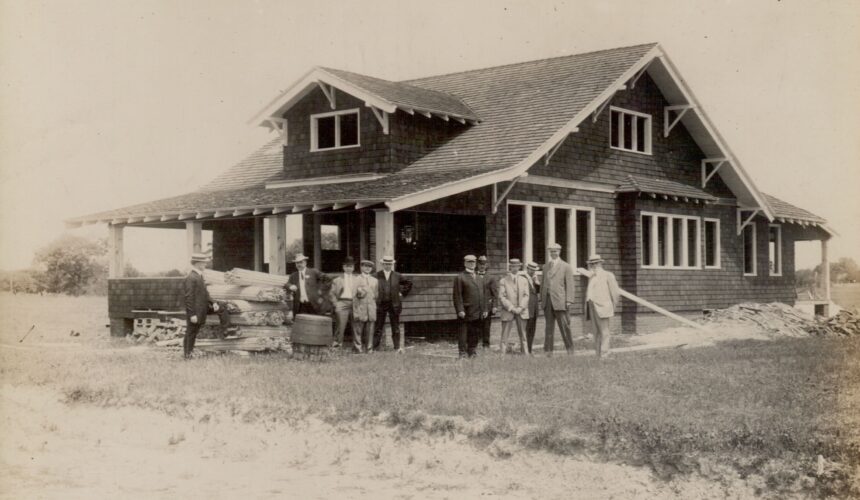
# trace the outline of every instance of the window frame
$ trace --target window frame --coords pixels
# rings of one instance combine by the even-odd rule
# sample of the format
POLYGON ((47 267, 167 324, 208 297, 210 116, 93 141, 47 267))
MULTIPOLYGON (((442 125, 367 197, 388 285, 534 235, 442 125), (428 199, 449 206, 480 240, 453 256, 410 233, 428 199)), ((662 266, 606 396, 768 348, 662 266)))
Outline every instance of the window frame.
POLYGON ((741 233, 742 238, 741 245, 742 266, 743 276, 749 276, 753 277, 758 275, 757 262, 757 229, 755 223, 751 223, 744 227, 741 233), (752 255, 752 273, 746 273, 746 264, 745 241, 747 228, 751 228, 752 246, 751 257, 752 255))
POLYGON ((572 212, 568 217, 568 242, 557 242, 562 245, 563 253, 561 257, 565 260, 575 269, 578 256, 578 251, 576 243, 576 211, 588 212, 588 254, 596 254, 596 211, 595 207, 516 200, 507 200, 505 213, 506 221, 506 236, 505 240, 507 260, 510 261, 510 229, 507 219, 510 205, 524 206, 523 223, 523 252, 524 266, 530 261, 546 263, 546 256, 539 256, 531 255, 532 236, 527 236, 527 231, 532 231, 531 212, 533 207, 544 207, 548 209, 546 239, 550 240, 550 234, 554 235, 555 227, 550 231, 550 210, 560 209, 572 212))
POLYGON ((361 121, 360 108, 350 108, 352 109, 341 110, 323 113, 310 114, 310 152, 316 152, 337 150, 355 148, 361 146, 360 138, 361 134, 361 121), (334 129, 335 135, 335 146, 324 148, 318 148, 319 139, 318 134, 318 122, 320 118, 327 118, 329 117, 335 117, 335 125, 334 129), (341 145, 341 130, 340 117, 349 114, 356 114, 356 136, 357 144, 345 145, 341 145))
POLYGON ((768 266, 769 276, 776 277, 780 277, 783 275, 782 270, 783 266, 782 255, 782 226, 779 224, 768 224, 768 256, 769 264, 768 266), (773 266, 779 268, 774 271, 770 270, 770 233, 771 229, 777 229, 776 255, 776 259, 778 266, 773 266))
POLYGON ((641 211, 639 215, 639 228, 637 245, 640 249, 638 260, 642 269, 699 270, 703 268, 703 251, 702 239, 703 229, 702 218, 698 216, 683 215, 645 211, 641 211), (652 264, 644 264, 644 250, 642 238, 644 223, 644 217, 650 217, 650 240, 649 245, 652 264), (659 238, 659 218, 666 218, 666 246, 665 265, 660 265, 659 238), (680 266, 672 265, 675 259, 674 252, 674 220, 682 220, 680 237, 681 251, 680 266), (695 221, 695 228, 696 234, 694 248, 690 248, 689 228, 688 221, 695 221), (690 250, 695 251, 695 266, 688 265, 690 250))
POLYGON ((610 149, 621 151, 647 155, 652 155, 653 145, 653 119, 652 115, 623 108, 614 106, 610 106, 608 132, 610 149), (624 135, 623 118, 624 113, 636 117, 641 117, 646 119, 646 127, 644 137, 646 144, 643 152, 635 148, 638 142, 638 138, 635 130, 631 132, 632 142, 634 143, 634 149, 628 149, 623 147, 623 137, 624 135), (613 110, 619 112, 621 117, 622 124, 617 130, 619 135, 618 140, 619 146, 612 146, 613 132, 612 114, 613 110))
POLYGON ((703 220, 702 244, 703 248, 702 255, 702 263, 704 269, 721 269, 721 245, 720 222, 720 218, 709 218, 705 217, 703 220), (711 266, 707 265, 706 252, 707 254, 707 248, 706 227, 709 222, 715 223, 715 265, 711 266))

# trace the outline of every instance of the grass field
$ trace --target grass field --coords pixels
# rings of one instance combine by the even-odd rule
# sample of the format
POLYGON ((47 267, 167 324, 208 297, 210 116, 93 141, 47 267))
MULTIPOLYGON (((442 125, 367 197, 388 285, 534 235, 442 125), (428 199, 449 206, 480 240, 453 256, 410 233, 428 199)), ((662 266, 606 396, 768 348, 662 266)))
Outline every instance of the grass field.
POLYGON ((841 307, 847 309, 855 309, 860 310, 860 283, 852 283, 848 284, 834 284, 831 288, 831 292, 832 300, 841 307))
POLYGON ((388 354, 346 357, 323 363, 298 362, 281 355, 210 357, 183 363, 177 352, 127 347, 120 341, 109 341, 97 299, 54 297, 37 299, 2 296, 0 378, 7 384, 57 387, 69 401, 108 406, 137 406, 195 418, 224 413, 248 422, 291 421, 312 413, 332 422, 374 419, 410 431, 466 434, 478 445, 497 443, 648 465, 661 476, 695 473, 720 481, 739 477, 756 485, 762 492, 846 496, 860 494, 857 474, 860 458, 860 339, 789 339, 772 342, 738 341, 700 349, 659 351, 622 355, 604 364, 592 358, 534 358, 486 356, 463 362, 435 357, 388 354), (27 345, 31 342, 58 342, 66 329, 82 331, 68 346, 27 345), (17 342, 29 326, 42 321, 27 341, 17 342))

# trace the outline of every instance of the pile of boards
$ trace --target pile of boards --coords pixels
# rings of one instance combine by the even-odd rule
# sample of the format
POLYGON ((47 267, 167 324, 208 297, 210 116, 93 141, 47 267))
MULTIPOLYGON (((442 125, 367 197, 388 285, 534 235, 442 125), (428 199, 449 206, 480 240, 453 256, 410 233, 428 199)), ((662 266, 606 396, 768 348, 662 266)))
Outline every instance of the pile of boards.
POLYGON ((847 335, 855 335, 860 334, 860 315, 845 310, 830 318, 817 318, 786 304, 780 303, 761 304, 757 303, 741 303, 725 309, 713 310, 705 319, 705 325, 720 328, 735 325, 755 325, 763 332, 772 336, 807 337, 811 335, 824 336, 847 335))

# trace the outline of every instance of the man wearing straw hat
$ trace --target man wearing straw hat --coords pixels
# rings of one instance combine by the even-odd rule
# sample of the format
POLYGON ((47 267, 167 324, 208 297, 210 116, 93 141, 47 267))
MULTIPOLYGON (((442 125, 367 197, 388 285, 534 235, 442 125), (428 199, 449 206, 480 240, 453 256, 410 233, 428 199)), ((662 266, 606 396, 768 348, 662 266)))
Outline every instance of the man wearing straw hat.
POLYGON ((292 310, 294 314, 317 314, 318 308, 321 301, 320 297, 319 288, 321 273, 315 269, 306 267, 308 258, 301 253, 299 253, 294 260, 297 270, 289 276, 286 287, 293 296, 293 308, 292 310))
POLYGON ((557 243, 553 243, 547 246, 550 258, 543 266, 543 282, 540 292, 541 303, 543 304, 546 324, 544 347, 546 354, 551 356, 554 349, 554 328, 557 323, 568 354, 573 354, 573 346, 568 309, 573 303, 575 294, 574 285, 574 275, 571 266, 560 258, 561 246, 557 243))
POLYGON ((356 352, 372 352, 374 339, 374 323, 377 316, 377 300, 379 281, 372 273, 374 266, 373 262, 369 260, 362 260, 360 264, 361 272, 355 279, 354 298, 352 304, 353 324, 352 322, 354 348, 356 352))
POLYGON ((386 316, 390 319, 393 347, 399 353, 403 353, 405 345, 405 335, 401 337, 399 316, 402 311, 402 298, 407 296, 412 287, 412 282, 402 275, 394 270, 395 259, 390 254, 382 257, 382 269, 375 274, 378 281, 377 310, 373 343, 373 350, 379 350, 382 343, 383 334, 386 316))
POLYGON ((528 352, 531 356, 533 343, 536 331, 536 326, 539 308, 540 284, 540 277, 536 273, 541 267, 534 261, 528 263, 524 275, 528 281, 529 287, 529 299, 527 308, 529 316, 526 322, 526 336, 528 352))
POLYGON ((620 291, 614 274, 604 269, 603 264, 604 260, 597 254, 592 254, 587 261, 589 271, 593 273, 589 278, 586 294, 586 313, 590 318, 595 330, 595 348, 598 359, 610 356, 610 334, 611 320, 620 301, 620 291))
POLYGON ((186 332, 183 340, 184 356, 187 360, 191 358, 197 336, 201 327, 205 324, 207 315, 210 311, 219 315, 220 327, 216 331, 216 335, 221 339, 225 338, 227 328, 230 324, 230 320, 226 305, 220 302, 213 302, 210 297, 203 276, 203 272, 211 261, 210 257, 204 253, 193 253, 191 257, 192 269, 186 277, 184 283, 184 295, 186 314, 186 332))
POLYGON ((344 333, 347 325, 352 319, 353 302, 355 285, 357 276, 354 272, 355 268, 354 260, 351 256, 347 256, 344 260, 342 267, 343 273, 338 275, 333 281, 330 293, 330 297, 331 301, 334 305, 334 316, 336 328, 336 335, 334 347, 340 347, 343 343, 344 333))

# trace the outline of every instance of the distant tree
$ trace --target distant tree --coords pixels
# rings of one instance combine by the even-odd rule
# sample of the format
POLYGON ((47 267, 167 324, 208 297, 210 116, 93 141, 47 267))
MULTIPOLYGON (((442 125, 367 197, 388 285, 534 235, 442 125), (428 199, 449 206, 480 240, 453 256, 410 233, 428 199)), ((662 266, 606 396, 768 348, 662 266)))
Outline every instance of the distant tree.
POLYGON ((133 278, 146 276, 129 262, 126 262, 124 268, 124 277, 133 278))
POLYGON ((179 270, 177 269, 172 269, 164 273, 165 278, 166 277, 181 277, 185 275, 179 270))
POLYGON ((294 239, 286 248, 286 263, 292 263, 297 255, 303 252, 302 243, 302 239, 294 239))
POLYGON ((92 285, 106 279, 108 266, 106 261, 107 243, 105 239, 94 240, 66 234, 59 237, 49 244, 37 251, 33 261, 38 270, 37 281, 44 290, 51 293, 62 293, 72 295, 77 295, 93 291, 92 285))
POLYGON ((843 257, 831 264, 831 281, 835 283, 854 282, 860 280, 860 268, 852 258, 847 257, 843 257))

